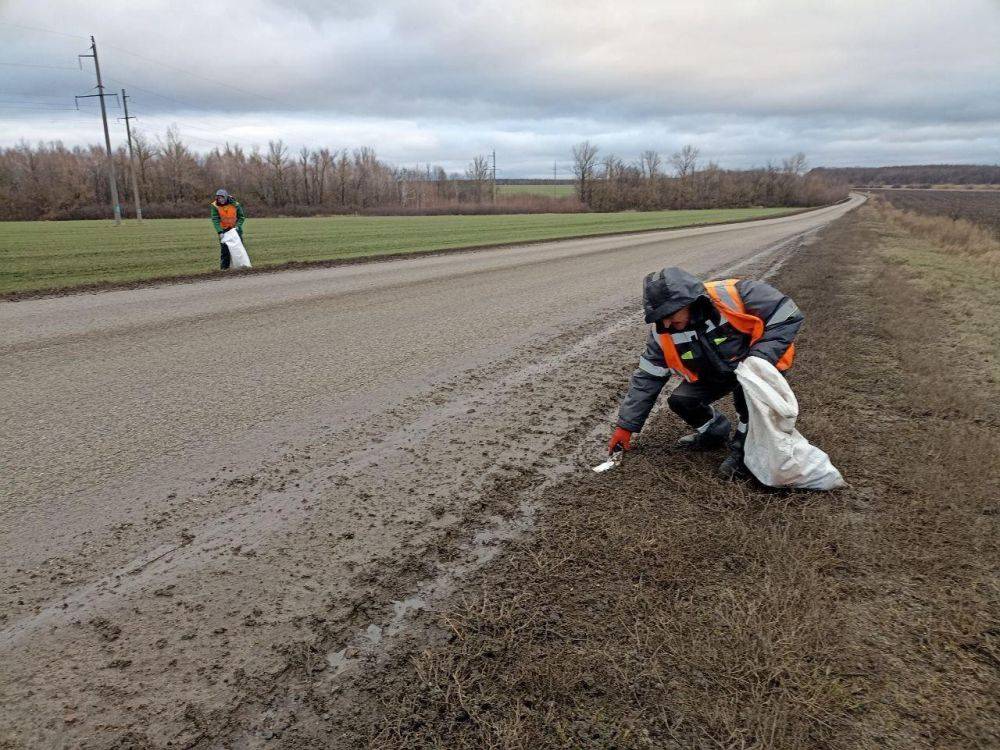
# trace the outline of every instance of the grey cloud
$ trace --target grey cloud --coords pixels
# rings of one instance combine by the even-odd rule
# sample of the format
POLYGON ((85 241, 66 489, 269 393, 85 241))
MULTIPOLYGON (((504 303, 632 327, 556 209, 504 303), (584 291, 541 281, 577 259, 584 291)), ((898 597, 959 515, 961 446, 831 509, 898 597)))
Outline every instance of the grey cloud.
MULTIPOLYGON (((818 159, 850 161, 848 148, 865 160, 919 159, 923 143, 928 155, 952 152, 951 160, 983 159, 996 140, 1000 109, 999 10, 989 0, 956 0, 948 4, 792 1, 702 3, 577 0, 570 2, 350 2, 251 0, 220 6, 189 2, 101 3, 99 9, 58 0, 43 4, 7 3, 0 20, 97 36, 109 85, 128 87, 145 126, 176 120, 207 124, 221 141, 240 131, 233 123, 261 122, 253 132, 278 138, 276 123, 284 124, 288 141, 326 131, 348 140, 371 132, 415 148, 411 159, 445 161, 451 153, 494 141, 519 149, 524 169, 539 170, 543 161, 564 158, 573 139, 588 137, 615 151, 667 148, 690 139, 727 164, 762 163, 780 153, 804 149, 818 159)), ((53 96, 38 102, 67 102, 93 85, 89 72, 1 67, 0 98, 53 96)), ((0 26, 3 60, 71 66, 88 41, 0 26)), ((56 130, 47 126, 60 116, 0 105, 1 143, 56 130)), ((77 117, 65 129, 67 141, 83 130, 77 117)), ((393 143, 375 143, 383 153, 396 151, 393 143)))

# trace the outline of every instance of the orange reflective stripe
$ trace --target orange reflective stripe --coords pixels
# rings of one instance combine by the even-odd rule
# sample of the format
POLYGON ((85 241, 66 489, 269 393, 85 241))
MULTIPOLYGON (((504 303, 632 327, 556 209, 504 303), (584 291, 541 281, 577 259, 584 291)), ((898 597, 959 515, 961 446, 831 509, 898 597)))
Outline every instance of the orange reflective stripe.
POLYGON ((742 314, 746 314, 745 306, 736 286, 738 279, 729 279, 724 282, 724 288, 732 300, 731 304, 736 310, 742 314))
POLYGON ((726 320, 735 328, 751 338, 751 345, 763 335, 765 325, 763 320, 756 316, 746 313, 744 304, 736 286, 738 279, 730 279, 722 281, 706 282, 705 287, 713 303, 726 320))
POLYGON ((659 338, 665 361, 668 367, 677 374, 689 382, 694 382, 698 380, 698 375, 685 366, 682 361, 674 343, 669 333, 660 333, 659 338))
POLYGON ((795 346, 793 342, 776 364, 776 368, 780 371, 786 371, 792 366, 795 355, 795 346))
MULTIPOLYGON (((729 279, 721 281, 706 282, 705 287, 713 303, 726 320, 739 331, 749 336, 751 346, 762 337, 765 329, 765 323, 761 318, 747 313, 745 306, 736 286, 738 279, 729 279)), ((795 355, 795 347, 792 343, 776 364, 778 371, 788 370, 792 365, 795 355)))
POLYGON ((705 282, 705 286, 711 297, 717 302, 721 302, 734 311, 741 313, 745 313, 745 308, 741 297, 736 287, 738 279, 727 279, 720 281, 705 282))
POLYGON ((706 290, 715 303, 736 312, 742 313, 746 312, 736 286, 737 279, 728 279, 726 280, 706 282, 705 285, 706 290))

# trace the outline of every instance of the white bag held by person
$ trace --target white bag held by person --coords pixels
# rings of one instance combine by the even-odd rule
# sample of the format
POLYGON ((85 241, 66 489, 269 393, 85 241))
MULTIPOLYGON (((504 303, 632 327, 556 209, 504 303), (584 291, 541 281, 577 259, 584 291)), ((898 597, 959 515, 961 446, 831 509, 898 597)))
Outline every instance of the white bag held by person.
POLYGON ((749 356, 734 371, 746 397, 749 413, 749 422, 744 451, 744 464, 765 486, 828 490, 846 486, 842 476, 830 461, 826 453, 809 443, 794 427, 799 412, 797 400, 787 381, 774 366, 762 358, 749 356))
POLYGON ((238 233, 235 228, 227 231, 222 235, 221 240, 229 249, 231 261, 231 268, 238 269, 247 268, 251 268, 251 263, 249 257, 238 233))

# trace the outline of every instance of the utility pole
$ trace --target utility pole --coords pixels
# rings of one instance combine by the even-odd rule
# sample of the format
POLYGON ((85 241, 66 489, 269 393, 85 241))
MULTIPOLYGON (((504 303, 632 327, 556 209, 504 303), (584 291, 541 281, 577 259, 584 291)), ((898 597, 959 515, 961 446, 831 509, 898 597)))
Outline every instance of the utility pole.
POLYGON ((553 166, 553 197, 558 197, 557 168, 557 161, 554 161, 553 166))
POLYGON ((495 205, 496 201, 496 153, 494 148, 492 154, 492 201, 495 205))
POLYGON ((125 89, 121 89, 122 103, 124 111, 124 119, 126 127, 128 144, 131 179, 135 203, 136 217, 138 221, 142 222, 142 215, 136 171, 134 163, 133 149, 130 128, 130 119, 136 119, 134 116, 130 117, 128 113, 127 101, 129 97, 126 94, 125 89))
MULTIPOLYGON (((91 47, 92 53, 88 55, 78 55, 78 58, 93 58, 95 66, 98 94, 84 95, 75 97, 78 106, 79 98, 99 97, 108 162, 108 167, 111 196, 115 225, 121 225, 121 212, 108 126, 106 108, 104 100, 106 96, 113 96, 117 98, 117 94, 105 94, 100 71, 96 43, 93 36, 91 36, 91 47)), ((80 65, 82 70, 82 61, 80 65)))

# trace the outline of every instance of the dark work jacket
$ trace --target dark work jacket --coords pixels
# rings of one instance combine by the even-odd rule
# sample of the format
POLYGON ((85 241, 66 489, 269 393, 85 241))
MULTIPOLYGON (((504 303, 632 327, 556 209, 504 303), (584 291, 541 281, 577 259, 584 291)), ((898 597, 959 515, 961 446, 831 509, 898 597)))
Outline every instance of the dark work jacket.
POLYGON ((646 277, 644 285, 644 308, 647 322, 652 324, 647 339, 646 348, 630 380, 628 392, 622 401, 617 425, 633 432, 641 430, 659 394, 670 378, 658 336, 663 331, 658 321, 687 305, 691 305, 692 319, 685 331, 670 332, 684 365, 698 375, 700 381, 716 382, 734 379, 734 368, 748 356, 758 356, 775 365, 795 339, 804 318, 793 301, 765 282, 746 279, 738 281, 736 286, 747 312, 762 319, 766 325, 762 337, 752 345, 748 336, 737 330, 722 317, 711 301, 702 282, 682 269, 669 268, 646 277))

